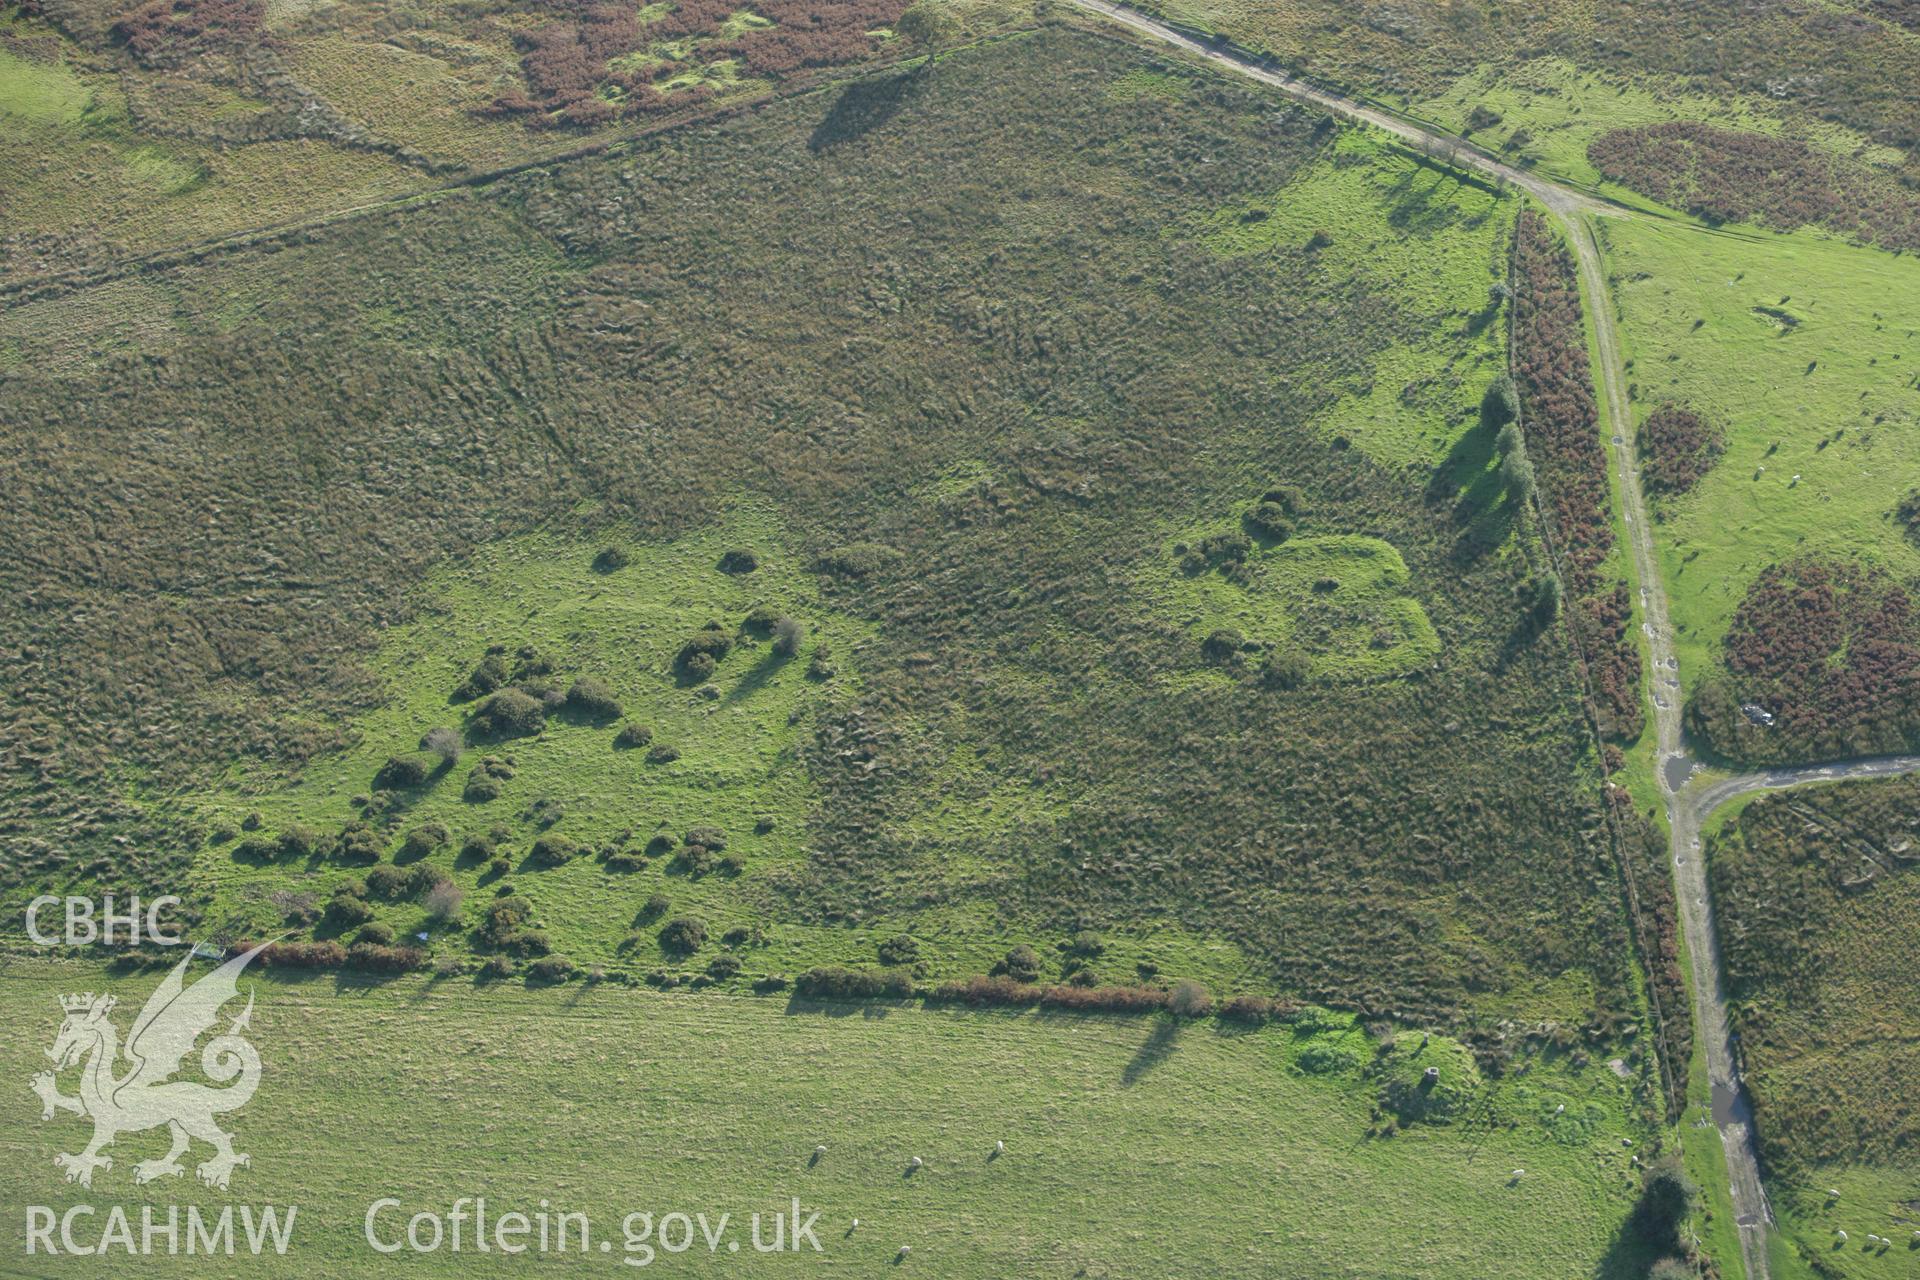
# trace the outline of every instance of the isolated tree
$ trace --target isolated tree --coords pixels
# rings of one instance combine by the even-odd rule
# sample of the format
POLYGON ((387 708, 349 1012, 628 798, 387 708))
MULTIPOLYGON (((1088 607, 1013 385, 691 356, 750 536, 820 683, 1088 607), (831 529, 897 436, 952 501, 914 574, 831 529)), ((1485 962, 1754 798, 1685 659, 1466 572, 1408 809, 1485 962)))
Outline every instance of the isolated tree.
POLYGON ((1524 502, 1531 499, 1536 483, 1533 465, 1523 447, 1506 454, 1501 463, 1502 479, 1507 489, 1517 500, 1524 502))
POLYGON ((461 736, 458 731, 449 727, 442 726, 430 729, 422 738, 420 744, 421 749, 436 754, 449 766, 456 762, 461 754, 464 746, 461 736))
POLYGON ((923 70, 931 68, 939 51, 957 40, 961 30, 959 20, 949 4, 941 0, 920 0, 904 11, 894 25, 895 33, 915 47, 924 51, 926 55, 923 70))
MULTIPOLYGON (((1518 399, 1513 382, 1507 374, 1502 373, 1493 379, 1483 396, 1480 411, 1482 422, 1487 426, 1499 429, 1513 422, 1518 417, 1518 399)), ((1489 307, 1498 307, 1502 295, 1491 295, 1489 307)), ((1496 289, 1504 290, 1504 286, 1496 285, 1496 289)))
POLYGON ((803 624, 790 617, 782 617, 775 622, 772 631, 772 646, 775 653, 784 658, 791 658, 798 652, 804 641, 805 631, 803 624))

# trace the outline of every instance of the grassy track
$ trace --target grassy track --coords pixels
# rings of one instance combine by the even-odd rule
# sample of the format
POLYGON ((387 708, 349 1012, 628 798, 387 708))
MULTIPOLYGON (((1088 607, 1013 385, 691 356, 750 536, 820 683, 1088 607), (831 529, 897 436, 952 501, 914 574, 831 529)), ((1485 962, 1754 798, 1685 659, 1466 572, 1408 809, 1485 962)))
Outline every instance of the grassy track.
MULTIPOLYGON (((266 1069, 257 1097, 230 1122, 254 1165, 235 1174, 234 1201, 301 1205, 295 1251, 246 1275, 386 1275, 395 1262, 370 1256, 358 1235, 366 1205, 383 1194, 443 1212, 456 1196, 485 1194, 497 1211, 546 1199, 588 1213, 600 1232, 634 1209, 733 1212, 738 1220, 794 1196, 820 1212, 824 1257, 747 1258, 761 1270, 873 1271, 910 1243, 912 1268, 938 1276, 1333 1276, 1510 1277, 1628 1275, 1632 1259, 1608 1251, 1634 1185, 1621 1115, 1627 1086, 1598 1062, 1582 1071, 1542 1059, 1474 1097, 1468 1120, 1368 1139, 1371 1085, 1350 1064, 1370 1057, 1371 1045, 1338 1018, 1311 1036, 1278 1027, 1245 1033, 1132 1019, 848 1009, 785 1012, 778 1001, 579 990, 540 992, 407 982, 384 989, 326 982, 260 985, 253 1027, 266 1069)), ((129 1167, 160 1152, 151 1135, 125 1137, 91 1192, 62 1184, 50 1158, 83 1140, 83 1122, 66 1115, 42 1127, 35 1098, 19 1087, 0 1100, 0 1202, 8 1230, 0 1272, 19 1274, 23 1205, 139 1204, 129 1167)), ((124 1028, 152 979, 110 979, 91 967, 15 962, 0 970, 0 1016, 22 1031, 0 1050, 0 1075, 24 1083, 59 1023, 56 993, 112 986, 124 1028)), ((662 1269, 692 1275, 753 1267, 699 1246, 662 1269)), ((441 1254, 406 1268, 408 1275, 489 1274, 476 1257, 441 1254)), ((156 1183, 155 1202, 218 1205, 228 1198, 178 1183, 156 1183)), ((202 1261, 144 1262, 143 1275, 210 1275, 202 1261)), ((1422 1056, 1453 1073, 1466 1056, 1438 1038, 1422 1056)), ((27 1274, 99 1274, 84 1261, 40 1261, 27 1274)))

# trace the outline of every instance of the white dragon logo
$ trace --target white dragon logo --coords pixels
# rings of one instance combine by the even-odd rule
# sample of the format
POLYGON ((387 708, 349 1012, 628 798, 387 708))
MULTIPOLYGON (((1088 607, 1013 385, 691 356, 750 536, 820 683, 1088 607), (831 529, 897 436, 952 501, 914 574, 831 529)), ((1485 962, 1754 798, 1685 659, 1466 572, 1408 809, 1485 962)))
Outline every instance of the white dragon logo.
POLYGON ((108 1017, 117 1003, 112 995, 90 993, 59 998, 65 1017, 53 1047, 46 1051, 55 1069, 35 1075, 31 1088, 43 1100, 42 1120, 52 1119, 57 1109, 92 1118, 96 1127, 92 1140, 79 1155, 55 1155, 68 1180, 90 1188, 95 1169, 112 1169, 113 1159, 100 1153, 121 1134, 168 1126, 173 1147, 162 1159, 136 1162, 136 1184, 184 1173, 179 1161, 194 1137, 214 1147, 214 1157, 196 1166, 199 1179, 211 1187, 227 1189, 233 1168, 251 1163, 247 1155, 233 1151, 232 1136, 215 1125, 214 1116, 242 1107, 254 1094, 262 1072, 258 1053, 241 1033, 249 1027, 253 998, 224 1034, 211 1039, 201 1055, 201 1070, 224 1089, 188 1081, 170 1081, 200 1036, 212 1027, 221 1008, 238 995, 238 975, 262 948, 257 947, 232 959, 190 987, 183 987, 183 973, 193 957, 182 959, 150 997, 135 1020, 124 1051, 129 1067, 116 1078, 120 1050, 117 1029, 108 1017), (56 1075, 84 1059, 78 1098, 59 1094, 56 1075))

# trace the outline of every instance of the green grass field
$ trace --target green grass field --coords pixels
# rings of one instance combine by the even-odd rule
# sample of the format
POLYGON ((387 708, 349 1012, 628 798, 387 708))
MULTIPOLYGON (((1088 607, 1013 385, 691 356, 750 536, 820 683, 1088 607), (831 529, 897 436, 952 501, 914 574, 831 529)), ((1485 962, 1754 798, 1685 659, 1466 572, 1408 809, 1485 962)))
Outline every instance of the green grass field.
POLYGON ((1717 645, 1746 590, 1765 566, 1811 552, 1867 559, 1905 580, 1920 574, 1920 549, 1893 523, 1892 512, 1920 475, 1920 365, 1911 299, 1920 288, 1920 260, 1866 249, 1808 231, 1785 235, 1703 229, 1641 219, 1611 219, 1601 227, 1626 350, 1636 421, 1669 399, 1690 404, 1724 423, 1727 447, 1717 464, 1688 495, 1664 502, 1658 532, 1683 678, 1691 682, 1718 665, 1717 645))
MULTIPOLYGON (((1575 1071, 1564 1058, 1531 1058, 1500 1083, 1476 1082, 1468 1056, 1447 1040, 1403 1033, 1383 1076, 1370 1071, 1375 1045, 1337 1016, 1249 1032, 1144 1019, 786 1006, 779 1000, 659 996, 602 988, 536 993, 410 980, 382 988, 322 981, 258 985, 251 1037, 265 1063, 259 1093, 227 1122, 253 1164, 235 1172, 229 1196, 173 1181, 134 1191, 130 1165, 161 1153, 154 1134, 124 1136, 90 1191, 63 1183, 51 1157, 86 1140, 77 1116, 40 1124, 37 1100, 22 1086, 0 1100, 0 1187, 9 1274, 78 1274, 83 1262, 22 1258, 25 1205, 298 1204, 294 1243, 284 1260, 245 1264, 244 1275, 380 1275, 403 1260, 410 1275, 470 1274, 494 1256, 375 1257, 360 1238, 367 1205, 384 1196, 443 1213, 461 1195, 485 1195, 494 1214, 515 1207, 583 1211, 620 1257, 620 1221, 630 1211, 730 1213, 743 1240, 750 1215, 791 1201, 820 1213, 821 1255, 746 1256, 763 1270, 874 1271, 910 1244, 909 1269, 938 1276, 1632 1276, 1643 1263, 1613 1237, 1638 1185, 1630 1159, 1648 1136, 1624 1120, 1627 1085, 1599 1062, 1575 1071), (1415 1075, 1431 1062, 1457 1083, 1458 1118, 1372 1137, 1374 1100, 1386 1079, 1415 1075)), ((0 968, 0 1012, 17 1031, 0 1051, 7 1078, 25 1082, 61 1022, 56 994, 111 986, 123 1029, 156 978, 110 978, 93 968, 15 960, 0 968)), ((704 1245, 659 1261, 675 1273, 712 1274, 750 1266, 704 1245)), ((208 1262, 180 1257, 138 1263, 153 1275, 207 1275, 208 1262)), ((548 1262, 605 1268, 598 1253, 549 1256, 548 1262)))

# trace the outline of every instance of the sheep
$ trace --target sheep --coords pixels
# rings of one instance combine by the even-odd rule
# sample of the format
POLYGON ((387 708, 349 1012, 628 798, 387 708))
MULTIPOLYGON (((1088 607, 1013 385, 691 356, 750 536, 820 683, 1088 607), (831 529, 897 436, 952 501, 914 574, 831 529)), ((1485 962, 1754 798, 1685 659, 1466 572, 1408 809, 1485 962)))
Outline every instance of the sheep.
POLYGON ((1835 1235, 1838 1241, 1843 1244, 1847 1242, 1849 1238, 1847 1232, 1843 1229, 1836 1229, 1835 1235))
POLYGON ((899 1247, 896 1256, 896 1260, 904 1260, 911 1252, 911 1246, 907 1245, 903 1245, 899 1247))
POLYGON ((924 1162, 921 1157, 916 1155, 911 1159, 909 1167, 916 1170, 922 1167, 924 1162))

